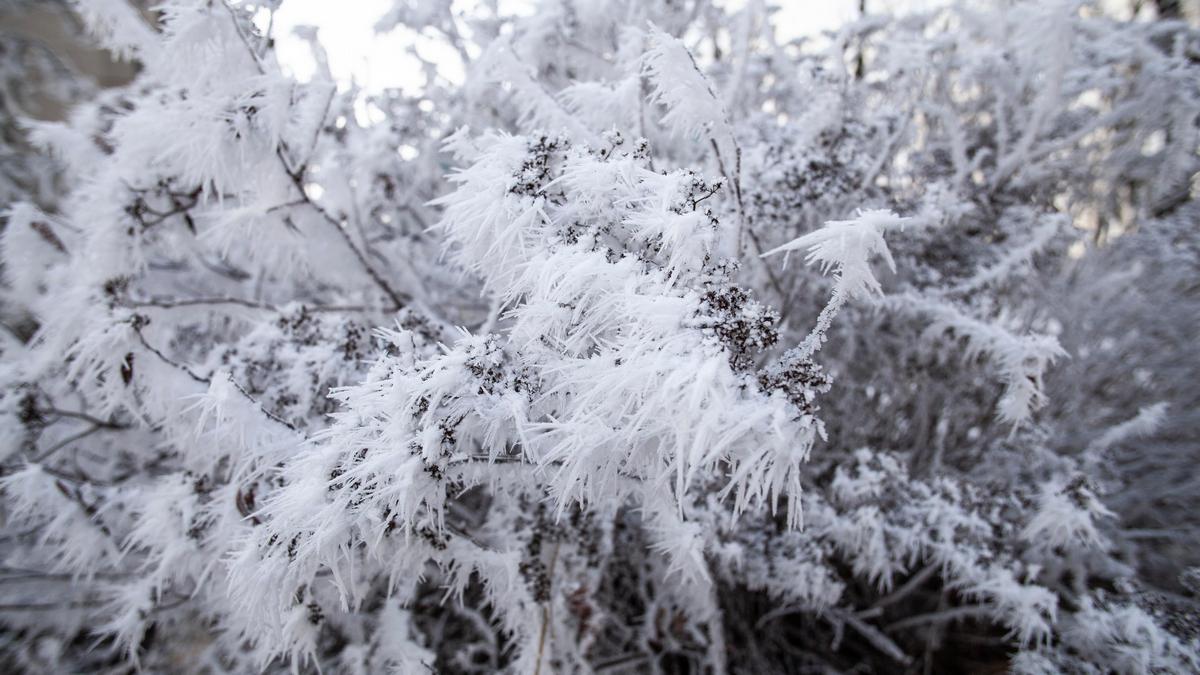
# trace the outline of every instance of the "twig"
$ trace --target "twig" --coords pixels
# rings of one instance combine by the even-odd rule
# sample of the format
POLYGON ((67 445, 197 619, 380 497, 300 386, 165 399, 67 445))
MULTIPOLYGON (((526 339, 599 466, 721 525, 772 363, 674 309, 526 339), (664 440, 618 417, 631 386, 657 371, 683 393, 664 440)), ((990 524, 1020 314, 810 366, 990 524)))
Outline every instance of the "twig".
POLYGON ((1131 539, 1188 539, 1189 530, 1181 529, 1138 529, 1122 530, 1121 534, 1124 538, 1131 539))
POLYGON ((28 603, 0 604, 0 611, 50 611, 60 609, 72 609, 95 608, 103 606, 105 603, 98 601, 76 601, 78 602, 60 603, 28 603))
POLYGON ((719 171, 733 187, 739 222, 738 231, 736 239, 736 254, 740 257, 743 244, 743 236, 746 229, 746 218, 743 203, 740 182, 741 150, 730 133, 731 141, 734 145, 736 158, 736 173, 732 174, 727 170, 715 137, 710 136, 709 140, 715 154, 719 171))
POLYGON ((60 573, 50 573, 31 570, 23 570, 9 576, 0 576, 0 584, 11 582, 50 581, 65 581, 74 583, 84 576, 111 579, 125 579, 134 575, 128 574, 91 574, 87 575, 60 573))
MULTIPOLYGON (((906 665, 910 664, 912 659, 906 654, 889 638, 876 628, 864 622, 860 615, 841 608, 829 608, 820 613, 831 622, 835 630, 834 651, 841 640, 842 626, 848 625, 884 654, 896 661, 906 665)), ((803 611, 808 608, 798 606, 789 606, 772 611, 763 616, 756 624, 756 629, 760 629, 771 621, 786 615, 803 611)))
POLYGON ((868 624, 853 614, 845 610, 835 608, 825 612, 836 621, 843 622, 852 628, 874 646, 878 650, 899 663, 909 665, 912 661, 911 657, 906 654, 889 638, 873 626, 868 624))
MULTIPOLYGON (((768 281, 779 295, 781 301, 787 300, 787 295, 783 289, 782 284, 768 261, 762 257, 764 250, 756 233, 751 229, 748 234, 755 249, 755 256, 753 256, 763 267, 768 277, 768 281)), ((780 314, 779 322, 782 323, 785 319, 791 303, 785 303, 780 314)))
POLYGON ((111 429, 129 429, 129 425, 112 421, 102 420, 83 412, 69 411, 51 407, 40 410, 41 413, 48 413, 56 416, 76 419, 89 422, 96 426, 111 429))
MULTIPOLYGON (((60 478, 54 481, 55 486, 62 495, 75 503, 87 518, 88 522, 92 523, 100 532, 110 539, 117 548, 115 537, 110 529, 99 517, 99 511, 95 505, 87 503, 80 492, 78 482, 91 482, 80 480, 76 481, 76 485, 69 488, 60 478)), ((41 467, 41 470, 51 475, 62 474, 47 467, 41 467)))
MULTIPOLYGON (((937 572, 938 568, 936 564, 930 563, 893 592, 874 603, 868 611, 881 609, 895 603, 921 587, 931 576, 937 572)), ((863 617, 863 612, 860 612, 858 616, 863 617)))
POLYGON ((164 299, 156 299, 131 301, 123 305, 130 308, 148 308, 171 309, 185 307, 208 305, 237 305, 248 308, 272 311, 279 311, 276 307, 267 304, 231 297, 214 298, 164 299))
MULTIPOLYGON (((134 309, 142 308, 173 309, 200 306, 236 305, 248 308, 278 313, 282 313, 283 309, 275 305, 231 297, 215 297, 211 298, 157 299, 130 301, 122 306, 134 309)), ((381 308, 362 305, 328 305, 300 303, 301 311, 313 313, 336 312, 364 312, 373 311, 381 308)))
POLYGON ((99 425, 93 425, 87 429, 71 436, 61 441, 45 451, 33 459, 33 463, 40 464, 62 449, 105 428, 99 425))
POLYGON ((992 611, 990 607, 976 605, 972 606, 957 607, 945 610, 928 613, 906 618, 893 623, 885 627, 885 631, 892 632, 926 624, 934 623, 934 624, 989 615, 992 611))
POLYGON ((650 656, 640 653, 628 653, 596 663, 593 669, 594 673, 601 673, 639 664, 650 659, 650 656))
POLYGON ((539 636, 537 654, 537 660, 534 675, 540 675, 546 638, 551 616, 551 608, 553 601, 553 586, 554 570, 556 565, 560 543, 556 542, 552 551, 551 560, 547 572, 549 577, 550 593, 550 597, 542 607, 542 621, 539 636))
POLYGON ((285 172, 289 177, 304 201, 328 224, 338 233, 348 248, 370 278, 388 297, 392 302, 396 310, 405 306, 410 299, 392 288, 370 264, 363 253, 353 242, 349 232, 328 212, 309 197, 304 187, 302 175, 304 171, 304 167, 292 169, 286 155, 287 144, 281 141, 275 152, 285 172))
MULTIPOLYGON (((175 361, 150 344, 143 335, 139 326, 134 325, 133 330, 142 346, 164 363, 182 372, 198 383, 211 386, 212 382, 211 378, 205 377, 196 373, 187 366, 175 361)), ((301 433, 295 426, 270 411, 260 402, 251 395, 237 382, 230 378, 230 382, 240 394, 256 407, 269 419, 285 427, 295 433, 301 433)))

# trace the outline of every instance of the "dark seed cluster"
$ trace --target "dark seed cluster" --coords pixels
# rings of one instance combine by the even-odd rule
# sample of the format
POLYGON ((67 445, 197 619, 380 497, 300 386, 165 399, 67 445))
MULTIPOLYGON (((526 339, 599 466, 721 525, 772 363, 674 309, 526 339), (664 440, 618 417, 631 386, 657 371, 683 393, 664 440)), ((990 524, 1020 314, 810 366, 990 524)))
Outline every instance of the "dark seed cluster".
POLYGON ((509 189, 509 193, 534 197, 546 197, 545 186, 552 178, 552 165, 570 145, 565 137, 550 137, 543 135, 529 143, 527 156, 513 177, 513 182, 509 189))
POLYGON ((716 279, 705 284, 699 311, 700 316, 707 320, 706 330, 712 333, 728 353, 731 366, 734 370, 745 371, 753 368, 755 356, 776 345, 779 336, 777 331, 778 313, 771 308, 752 299, 747 290, 730 282, 722 275, 716 279))
POLYGON ((818 410, 815 401, 817 394, 828 392, 832 382, 817 363, 808 358, 803 358, 794 350, 789 350, 777 362, 766 368, 760 370, 758 374, 758 384, 764 392, 780 391, 802 413, 812 415, 818 410))

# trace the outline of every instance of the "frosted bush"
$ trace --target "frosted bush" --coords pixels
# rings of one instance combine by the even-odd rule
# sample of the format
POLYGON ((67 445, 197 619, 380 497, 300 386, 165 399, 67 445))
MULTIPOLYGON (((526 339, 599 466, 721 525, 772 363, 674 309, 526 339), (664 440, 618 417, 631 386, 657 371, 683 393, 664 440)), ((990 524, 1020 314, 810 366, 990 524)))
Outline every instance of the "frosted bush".
POLYGON ((131 85, 85 94, 66 121, 16 124, 44 154, 4 187, 0 361, 0 663, 15 671, 628 672, 1193 672, 1200 668, 1197 634, 1196 346, 1200 241, 1195 230, 1200 35, 1182 20, 1112 18, 1101 2, 984 2, 898 16, 871 15, 820 38, 778 42, 767 3, 542 0, 512 16, 489 4, 397 1, 376 28, 441 42, 467 66, 461 85, 428 68, 421 93, 363 94, 318 76, 303 84, 287 76, 274 55, 272 4, 168 0, 152 25, 125 1, 73 3, 93 38, 141 68, 131 85), (27 172, 63 186, 35 192, 27 172))

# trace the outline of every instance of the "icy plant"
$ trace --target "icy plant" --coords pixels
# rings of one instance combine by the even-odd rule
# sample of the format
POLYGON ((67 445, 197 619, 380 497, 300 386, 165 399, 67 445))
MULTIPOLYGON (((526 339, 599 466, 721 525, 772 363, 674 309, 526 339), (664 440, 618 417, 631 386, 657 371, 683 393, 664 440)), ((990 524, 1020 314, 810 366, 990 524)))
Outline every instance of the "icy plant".
POLYGON ((0 663, 13 671, 630 672, 1193 672, 1200 668, 1197 601, 1196 348, 1200 246, 1195 229, 1200 35, 1179 20, 1120 20, 1089 2, 976 3, 922 14, 865 17, 830 35, 779 43, 767 4, 544 0, 512 17, 494 3, 396 2, 376 28, 443 42, 468 73, 460 85, 428 62, 421 92, 368 95, 318 76, 305 84, 288 78, 274 56, 272 3, 168 0, 150 17, 119 0, 74 3, 94 40, 141 67, 132 85, 90 93, 62 124, 14 118, 45 163, 5 183, 0 384, 0 663))

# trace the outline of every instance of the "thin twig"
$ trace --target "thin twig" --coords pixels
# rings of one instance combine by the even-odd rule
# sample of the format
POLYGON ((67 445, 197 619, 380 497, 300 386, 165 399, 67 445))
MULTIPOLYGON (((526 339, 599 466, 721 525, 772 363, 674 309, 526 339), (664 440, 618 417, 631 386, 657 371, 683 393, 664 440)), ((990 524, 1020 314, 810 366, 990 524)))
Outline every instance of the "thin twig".
POLYGON ((248 308, 278 312, 277 308, 271 305, 232 297, 223 297, 219 298, 158 299, 140 300, 127 302, 123 305, 130 308, 148 308, 171 309, 186 307, 210 305, 236 305, 248 308))
MULTIPOLYGON (((751 228, 747 233, 755 250, 755 255, 752 257, 759 262, 763 267, 767 275, 769 282, 778 294, 781 301, 785 301, 788 295, 783 289, 782 283, 776 275, 770 263, 762 256, 764 249, 756 233, 751 228)), ((779 322, 782 324, 787 315, 790 303, 785 303, 779 317, 779 322)))
POLYGON ((65 417, 89 422, 96 426, 111 429, 129 429, 129 425, 109 420, 102 420, 83 412, 70 411, 51 407, 40 410, 41 413, 46 413, 61 417, 65 417))
POLYGON ((906 618, 895 622, 885 627, 885 631, 892 632, 931 623, 935 624, 969 618, 974 618, 990 615, 992 608, 977 605, 959 607, 928 613, 906 618))
MULTIPOLYGON (((930 563, 893 592, 886 596, 880 599, 872 605, 871 610, 881 609, 890 605, 902 599, 921 587, 931 576, 937 572, 938 568, 936 564, 930 563)), ((858 616, 864 616, 861 611, 858 616)))
POLYGON ((93 425, 85 430, 75 434, 61 441, 34 458, 32 461, 39 464, 45 461, 60 450, 105 428, 99 425, 93 425))
POLYGON ((640 664, 645 661, 649 660, 651 656, 640 653, 629 653, 607 659, 596 663, 592 672, 599 673, 606 672, 640 664))
POLYGON ((105 603, 98 601, 77 601, 79 602, 59 603, 24 603, 0 604, 0 611, 49 611, 61 609, 72 609, 95 608, 103 606, 105 603))
POLYGON ((344 226, 322 207, 312 200, 305 191, 302 175, 305 171, 304 167, 292 169, 286 156, 287 145, 281 141, 276 150, 276 155, 279 159, 285 172, 289 177, 304 201, 328 224, 338 233, 348 248, 370 278, 388 297, 392 302, 396 310, 405 306, 411 299, 392 288, 388 282, 373 268, 364 255, 354 243, 349 233, 344 226))
MULTIPOLYGON (((140 300, 127 302, 123 306, 133 309, 147 308, 164 309, 174 309, 201 306, 235 305, 249 308, 278 313, 284 312, 281 307, 267 303, 253 301, 232 297, 215 297, 207 298, 159 299, 140 300)), ((381 307, 371 307, 364 305, 329 305, 300 303, 301 311, 312 313, 337 312, 366 312, 384 309, 381 307)))
MULTIPOLYGON (((140 327, 134 326, 134 332, 142 346, 164 363, 182 372, 198 383, 212 386, 212 379, 196 373, 187 366, 172 359, 149 343, 141 331, 140 327)), ((244 389, 240 384, 230 378, 229 381, 240 394, 256 407, 269 419, 295 433, 301 433, 295 426, 273 413, 244 389)))
POLYGON ((539 636, 537 654, 537 660, 534 675, 540 675, 547 633, 551 617, 551 607, 553 603, 553 588, 554 570, 556 565, 560 543, 556 542, 552 551, 551 560, 547 572, 549 577, 550 597, 542 606, 542 621, 539 636))
POLYGON ((892 659, 907 666, 913 660, 888 637, 876 628, 868 624, 850 612, 840 609, 832 609, 825 612, 833 620, 843 622, 848 625, 880 651, 892 659))

